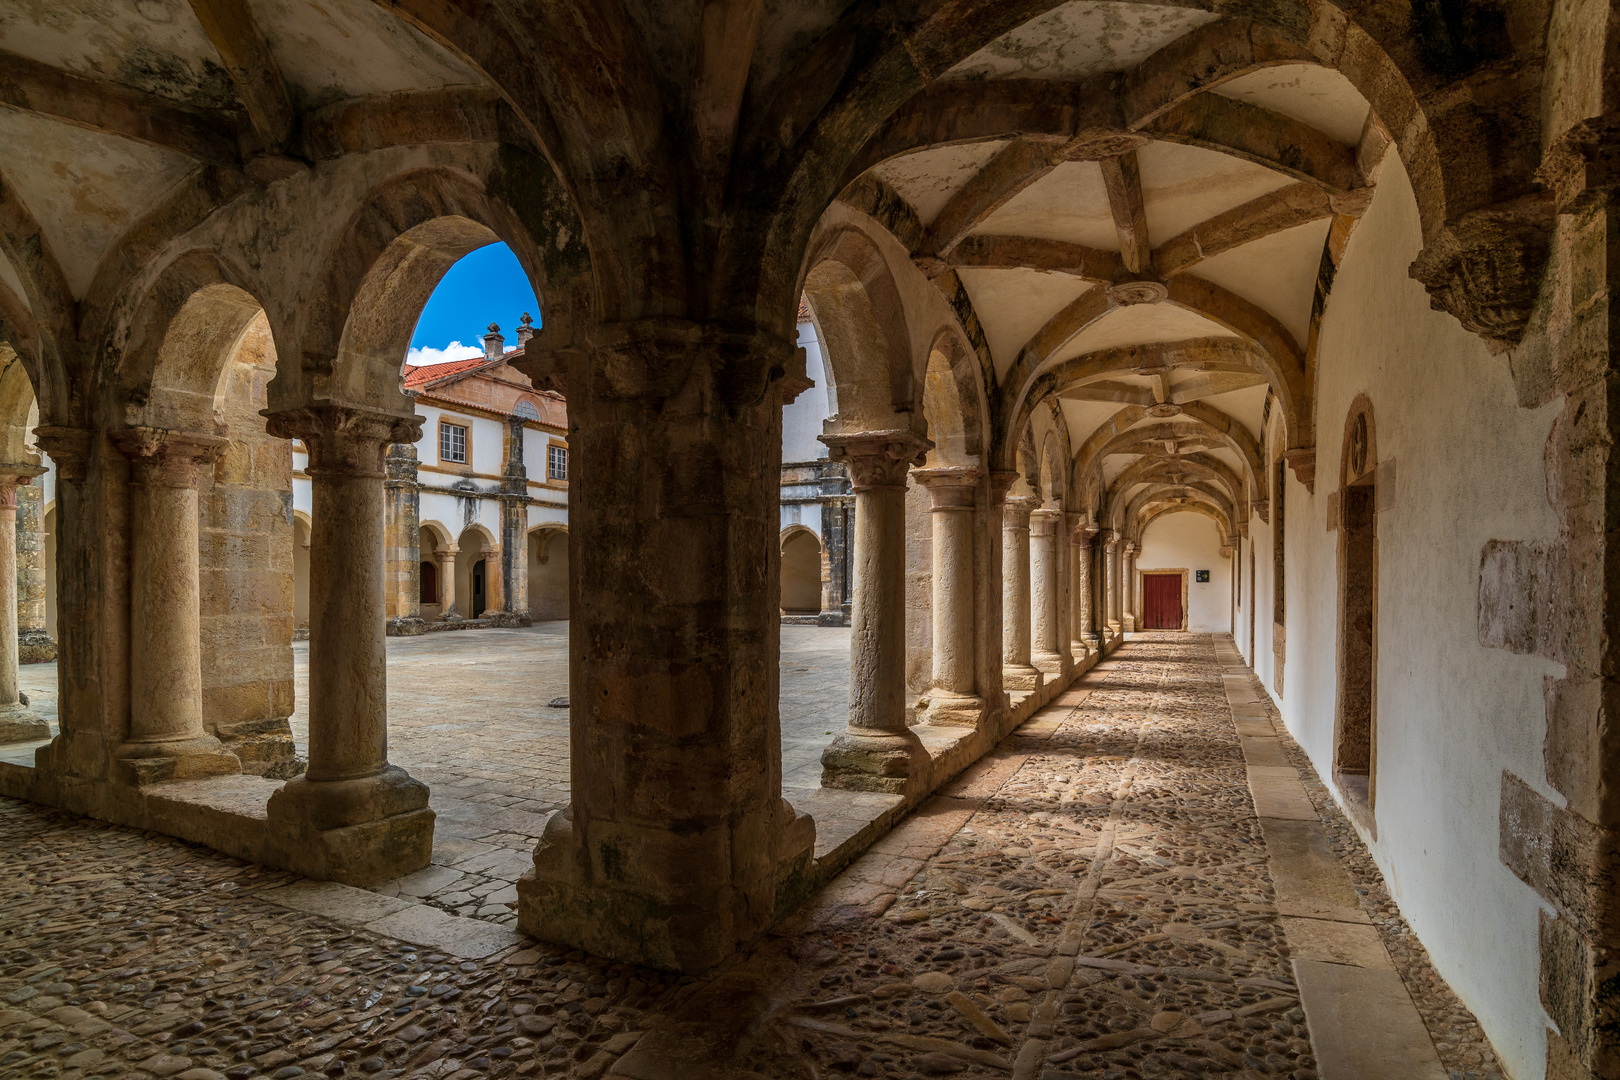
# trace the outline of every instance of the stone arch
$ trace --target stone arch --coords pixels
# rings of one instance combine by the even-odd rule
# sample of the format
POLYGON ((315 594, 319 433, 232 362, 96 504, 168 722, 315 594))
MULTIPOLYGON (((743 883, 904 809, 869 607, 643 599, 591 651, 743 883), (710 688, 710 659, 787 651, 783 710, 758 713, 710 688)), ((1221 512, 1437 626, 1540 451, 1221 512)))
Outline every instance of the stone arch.
POLYGON ((872 240, 857 229, 844 227, 825 236, 807 261, 804 290, 822 347, 828 379, 831 410, 843 430, 853 432, 916 426, 916 418, 904 425, 895 414, 916 412, 917 401, 913 359, 904 307, 890 267, 872 240))
POLYGON ((264 311, 253 294, 250 276, 232 261, 212 251, 198 250, 186 253, 170 263, 141 297, 129 322, 112 408, 127 401, 121 420, 129 425, 213 434, 218 421, 218 397, 224 372, 253 323, 264 311))
POLYGON ((1231 546, 1231 522, 1215 507, 1207 504, 1196 503, 1173 503, 1149 508, 1138 519, 1133 538, 1140 545, 1148 527, 1157 519, 1179 513, 1192 513, 1207 517, 1216 524, 1223 548, 1231 546))
POLYGON ((985 438, 984 423, 987 407, 977 356, 966 344, 954 327, 946 326, 935 334, 930 345, 924 378, 923 409, 929 428, 929 437, 935 444, 929 455, 928 466, 977 465, 982 454, 985 438))
POLYGON ((457 611, 469 618, 479 618, 484 611, 499 609, 498 597, 500 570, 498 563, 499 544, 492 531, 478 522, 469 522, 456 537, 455 574, 454 590, 457 611), (481 576, 477 566, 483 562, 481 576))
POLYGON ((563 620, 569 618, 570 588, 570 550, 568 540, 569 530, 564 522, 544 522, 527 530, 526 547, 529 604, 532 618, 537 621, 563 620))
POLYGON ((515 214, 470 177, 442 170, 426 170, 395 177, 367 194, 328 253, 301 333, 302 355, 295 363, 285 358, 271 387, 271 409, 282 411, 327 401, 401 415, 415 413, 401 388, 400 377, 415 319, 448 269, 468 252, 502 240, 514 251, 543 305, 545 301, 545 277, 537 248, 515 214))
POLYGON ((793 524, 782 530, 779 539, 781 558, 781 609, 784 615, 817 615, 821 611, 823 546, 816 533, 802 524, 793 524))

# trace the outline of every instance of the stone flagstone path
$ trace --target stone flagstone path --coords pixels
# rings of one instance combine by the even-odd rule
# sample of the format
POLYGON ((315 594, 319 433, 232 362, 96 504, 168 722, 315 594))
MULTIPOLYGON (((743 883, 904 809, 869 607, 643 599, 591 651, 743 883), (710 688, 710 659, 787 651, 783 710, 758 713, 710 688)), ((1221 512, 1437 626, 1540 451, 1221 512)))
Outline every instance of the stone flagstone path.
POLYGON ((0 839, 16 872, 0 877, 0 1077, 178 1077, 189 1080, 338 1076, 676 1078, 1011 1077, 1015 1080, 1132 1080, 1147 1077, 1497 1078, 1493 1057, 1461 1005, 1427 1000, 1448 992, 1408 947, 1396 971, 1383 944, 1389 917, 1367 918, 1364 894, 1329 851, 1291 745, 1225 639, 1165 633, 1138 636, 902 824, 748 954, 700 978, 668 976, 525 940, 489 923, 341 886, 304 883, 179 843, 0 801, 0 839), (1426 1029, 1404 985, 1425 986, 1423 1014, 1445 1019, 1445 1030, 1426 1029))

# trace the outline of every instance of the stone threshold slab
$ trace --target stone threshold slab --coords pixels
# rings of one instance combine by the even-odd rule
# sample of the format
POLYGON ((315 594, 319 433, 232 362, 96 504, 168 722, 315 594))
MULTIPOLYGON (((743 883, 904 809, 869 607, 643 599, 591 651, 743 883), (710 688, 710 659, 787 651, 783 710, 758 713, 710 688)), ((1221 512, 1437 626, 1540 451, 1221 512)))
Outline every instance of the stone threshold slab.
POLYGON ((333 882, 303 881, 254 893, 254 897, 290 909, 322 916, 342 924, 468 960, 481 959, 528 940, 515 932, 483 920, 456 916, 433 907, 333 882))
POLYGON ((1329 1080, 1448 1080, 1429 1035, 1400 977, 1393 969, 1369 968, 1305 959, 1294 959, 1293 969, 1308 1023, 1319 1078, 1329 1080))

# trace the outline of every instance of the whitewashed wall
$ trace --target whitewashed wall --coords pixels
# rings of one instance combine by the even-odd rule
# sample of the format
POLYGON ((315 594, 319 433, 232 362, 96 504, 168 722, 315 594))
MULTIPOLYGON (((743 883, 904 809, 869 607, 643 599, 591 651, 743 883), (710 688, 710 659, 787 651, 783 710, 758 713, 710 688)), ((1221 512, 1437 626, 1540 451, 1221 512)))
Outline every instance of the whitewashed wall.
MULTIPOLYGON (((1231 587, 1230 559, 1221 556, 1219 532, 1215 523, 1200 513, 1170 513, 1151 521, 1144 533, 1135 565, 1139 573, 1176 569, 1188 569, 1187 598, 1187 627, 1190 632, 1225 633, 1231 629, 1230 609, 1231 587), (1206 583, 1196 581, 1196 570, 1210 570, 1210 581, 1206 583)), ((1139 619, 1142 614, 1140 579, 1136 584, 1139 619)))
MULTIPOLYGON (((1349 242, 1320 330, 1316 489, 1313 496, 1290 475, 1287 503, 1287 648, 1281 712, 1322 776, 1331 776, 1336 701, 1337 533, 1327 529, 1327 497, 1337 487, 1343 434, 1350 403, 1359 392, 1372 399, 1377 458, 1396 461, 1393 502, 1376 516, 1378 577, 1376 837, 1364 836, 1400 907, 1427 948, 1438 970, 1477 1015, 1511 1075, 1521 1080, 1543 1076, 1546 1020, 1538 1000, 1538 898, 1499 861, 1498 812, 1503 769, 1533 782, 1542 776, 1543 679, 1562 670, 1550 661, 1481 647, 1476 631, 1480 551, 1490 539, 1527 540, 1556 536, 1557 524, 1548 502, 1542 450, 1560 402, 1532 411, 1518 407, 1506 357, 1494 356, 1453 319, 1431 310, 1427 294, 1407 273, 1423 235, 1409 183, 1393 153, 1380 178, 1378 195, 1349 242)), ((1257 670, 1274 687, 1269 638, 1270 566, 1267 529, 1255 522, 1261 591, 1257 670)), ((1543 785, 1542 794, 1561 806, 1563 798, 1543 785)))

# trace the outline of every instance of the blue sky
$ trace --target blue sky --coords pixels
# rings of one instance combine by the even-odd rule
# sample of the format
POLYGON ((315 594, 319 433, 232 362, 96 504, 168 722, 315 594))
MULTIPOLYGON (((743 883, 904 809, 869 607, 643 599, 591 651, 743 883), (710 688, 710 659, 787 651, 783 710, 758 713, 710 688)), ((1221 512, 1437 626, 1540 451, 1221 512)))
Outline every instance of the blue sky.
POLYGON ((414 364, 444 363, 482 353, 482 338, 491 322, 499 324, 508 349, 516 346, 516 329, 523 312, 531 313, 536 329, 541 325, 541 312, 533 290, 514 254, 504 243, 495 243, 468 254, 450 269, 435 290, 421 314, 412 339, 408 362, 414 364))

